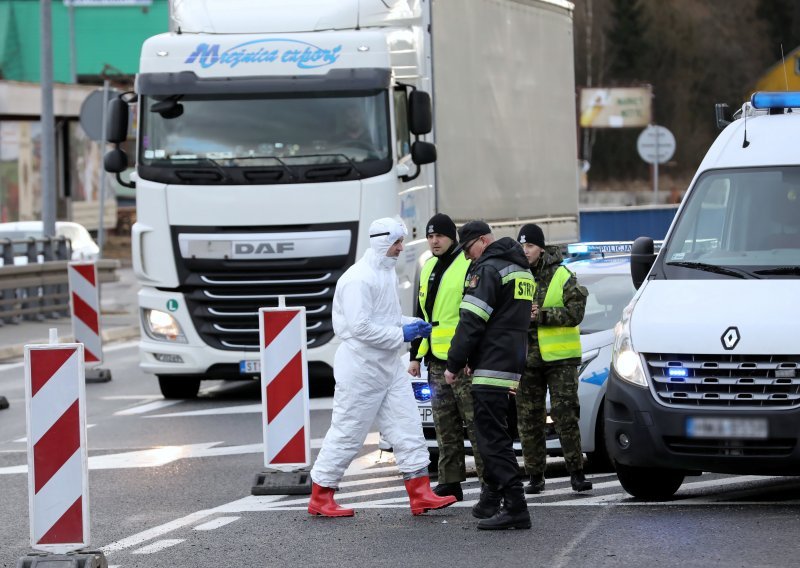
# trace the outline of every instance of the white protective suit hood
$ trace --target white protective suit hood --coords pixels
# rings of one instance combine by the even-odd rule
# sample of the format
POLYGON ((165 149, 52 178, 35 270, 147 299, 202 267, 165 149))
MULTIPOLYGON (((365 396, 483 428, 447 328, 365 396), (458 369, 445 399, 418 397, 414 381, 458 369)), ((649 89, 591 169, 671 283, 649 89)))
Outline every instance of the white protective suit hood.
POLYGON ((398 259, 397 257, 387 257, 386 254, 389 249, 397 240, 405 237, 408 233, 406 226, 401 220, 387 217, 375 220, 371 224, 369 228, 370 244, 371 250, 374 254, 372 261, 375 265, 385 269, 390 269, 396 266, 398 259))

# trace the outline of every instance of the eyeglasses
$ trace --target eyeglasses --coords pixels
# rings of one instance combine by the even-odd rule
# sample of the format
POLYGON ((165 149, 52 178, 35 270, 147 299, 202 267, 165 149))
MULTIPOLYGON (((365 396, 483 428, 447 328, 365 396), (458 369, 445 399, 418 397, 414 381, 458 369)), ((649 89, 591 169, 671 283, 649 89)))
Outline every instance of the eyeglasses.
POLYGON ((480 236, 471 241, 468 245, 463 246, 463 251, 465 254, 469 252, 470 248, 479 240, 480 240, 480 236))

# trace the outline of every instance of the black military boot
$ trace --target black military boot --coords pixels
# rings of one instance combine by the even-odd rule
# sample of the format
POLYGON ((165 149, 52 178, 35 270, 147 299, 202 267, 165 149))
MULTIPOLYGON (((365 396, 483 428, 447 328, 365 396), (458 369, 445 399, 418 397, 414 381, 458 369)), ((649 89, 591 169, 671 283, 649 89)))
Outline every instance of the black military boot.
POLYGON ((477 529, 486 530, 531 529, 531 520, 521 482, 519 485, 506 488, 504 493, 503 505, 495 515, 490 518, 479 521, 477 529))
POLYGON ((573 472, 570 477, 571 481, 571 485, 574 491, 580 492, 584 491, 591 490, 593 486, 591 482, 585 479, 583 471, 579 470, 580 471, 573 472))
POLYGON ((501 506, 502 494, 499 490, 493 489, 486 484, 482 484, 480 498, 478 502, 472 507, 472 515, 479 519, 489 519, 497 513, 501 506))
POLYGON ((537 494, 541 493, 544 489, 545 485, 545 479, 543 474, 536 475, 531 475, 529 484, 525 488, 524 492, 527 494, 537 494))
POLYGON ((456 482, 457 483, 453 483, 437 484, 433 489, 434 493, 439 496, 455 496, 457 501, 463 501, 463 492, 460 483, 456 482))

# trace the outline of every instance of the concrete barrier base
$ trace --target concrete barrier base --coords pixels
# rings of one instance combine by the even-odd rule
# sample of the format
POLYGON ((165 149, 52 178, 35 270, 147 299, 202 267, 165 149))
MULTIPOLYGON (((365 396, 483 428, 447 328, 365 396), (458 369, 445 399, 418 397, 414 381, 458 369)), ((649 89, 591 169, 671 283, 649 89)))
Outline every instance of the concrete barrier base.
POLYGON ((0 410, 5 409, 9 407, 9 404, 7 400, 4 396, 0 396, 0 410))
POLYGON ((251 495, 307 495, 311 494, 311 485, 312 483, 310 473, 307 469, 300 469, 292 471, 266 470, 256 474, 254 484, 251 491, 251 495))
POLYGON ((65 554, 32 553, 19 559, 17 563, 17 568, 108 568, 108 563, 102 551, 78 551, 65 554))
POLYGON ((102 383, 111 381, 112 379, 111 371, 108 369, 98 368, 85 368, 85 383, 102 383))

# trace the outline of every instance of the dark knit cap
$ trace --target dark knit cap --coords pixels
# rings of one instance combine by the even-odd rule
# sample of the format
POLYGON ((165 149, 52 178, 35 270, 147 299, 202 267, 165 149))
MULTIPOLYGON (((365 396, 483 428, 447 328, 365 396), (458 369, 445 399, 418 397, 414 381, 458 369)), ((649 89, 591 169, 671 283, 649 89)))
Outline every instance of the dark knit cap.
POLYGON ((426 229, 426 236, 432 233, 437 233, 451 238, 454 242, 457 241, 456 225, 448 215, 441 213, 437 213, 428 221, 426 229))
POLYGON ((545 239, 543 231, 538 225, 531 223, 523 226, 520 230, 518 237, 518 241, 521 243, 529 243, 534 244, 542 248, 545 248, 545 239))

